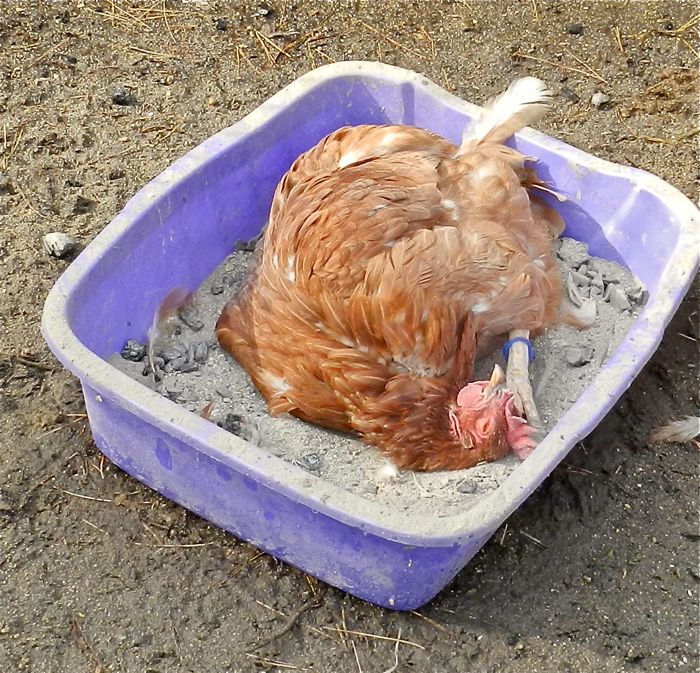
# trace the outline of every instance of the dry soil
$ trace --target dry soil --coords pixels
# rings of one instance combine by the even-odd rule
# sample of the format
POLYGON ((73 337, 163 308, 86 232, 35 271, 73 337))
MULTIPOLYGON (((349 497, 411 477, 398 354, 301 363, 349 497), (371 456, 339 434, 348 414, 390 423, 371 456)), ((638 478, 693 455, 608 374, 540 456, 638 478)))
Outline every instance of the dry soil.
POLYGON ((238 672, 295 670, 320 672, 535 672, 690 671, 698 668, 698 447, 650 444, 649 430, 670 418, 698 412, 697 282, 680 309, 656 355, 610 414, 508 521, 445 591, 415 614, 393 614, 329 588, 187 513, 104 461, 90 439, 78 382, 58 365, 46 349, 38 328, 42 303, 50 287, 71 260, 50 258, 41 248, 44 233, 64 230, 86 246, 138 189, 178 157, 314 66, 345 59, 379 60, 417 70, 466 100, 481 101, 524 73, 542 76, 556 88, 556 107, 539 128, 600 157, 650 170, 697 200, 697 5, 693 2, 477 2, 324 2, 277 0, 268 3, 147 0, 2 1, 0 15, 0 671, 238 672), (611 97, 600 109, 590 105, 596 91, 611 97))

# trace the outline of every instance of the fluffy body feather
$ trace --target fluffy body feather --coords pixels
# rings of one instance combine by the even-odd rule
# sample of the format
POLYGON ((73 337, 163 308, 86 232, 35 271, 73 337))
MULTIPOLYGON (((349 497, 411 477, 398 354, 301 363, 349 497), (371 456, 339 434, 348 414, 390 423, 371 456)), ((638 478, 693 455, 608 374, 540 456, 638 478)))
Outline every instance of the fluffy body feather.
POLYGON ((650 439, 654 442, 664 442, 683 443, 692 441, 700 437, 700 417, 694 416, 688 416, 683 419, 670 422, 662 426, 655 429, 651 434, 650 439))
POLYGON ((460 153, 464 153, 480 143, 502 143, 514 133, 524 127, 538 121, 549 108, 552 98, 552 93, 541 80, 533 77, 526 77, 514 81, 505 92, 489 101, 473 124, 464 135, 460 153))
POLYGON ((511 329, 524 329, 536 334, 557 320, 562 289, 551 243, 563 230, 562 220, 530 191, 541 182, 522 154, 501 144, 512 132, 541 115, 546 106, 546 89, 528 78, 517 83, 489 106, 458 148, 435 134, 410 126, 361 126, 338 129, 297 159, 278 186, 271 209, 269 223, 242 290, 227 304, 217 324, 218 341, 243 365, 275 414, 288 413, 328 428, 356 432, 402 467, 423 470, 462 468, 501 457, 510 450, 504 436, 511 430, 502 418, 483 424, 484 442, 465 441, 459 430, 460 418, 470 410, 457 405, 457 394, 471 376, 476 357, 492 350, 511 329))

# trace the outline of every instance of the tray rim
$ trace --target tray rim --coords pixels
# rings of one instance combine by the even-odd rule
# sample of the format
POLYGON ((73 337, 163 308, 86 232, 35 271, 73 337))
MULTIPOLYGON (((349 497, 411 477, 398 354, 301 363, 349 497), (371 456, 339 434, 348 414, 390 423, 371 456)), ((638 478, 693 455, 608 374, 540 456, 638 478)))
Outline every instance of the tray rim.
POLYGON ((378 503, 368 501, 284 461, 223 430, 127 377, 83 345, 70 327, 67 312, 70 293, 99 262, 101 257, 155 202, 204 163, 224 151, 256 127, 270 121, 311 90, 336 79, 353 78, 382 80, 390 86, 410 85, 447 105, 472 116, 482 108, 450 93, 421 74, 398 67, 370 61, 347 61, 317 67, 296 79, 238 121, 216 133, 186 153, 137 191, 58 279, 46 297, 41 327, 48 345, 64 366, 100 395, 119 401, 122 407, 164 432, 238 471, 266 483, 293 500, 364 531, 408 545, 433 546, 455 545, 494 530, 531 494, 582 437, 586 436, 613 406, 652 355, 698 269, 698 209, 682 192, 653 174, 602 159, 528 127, 515 135, 552 151, 591 171, 628 178, 664 202, 678 217, 680 239, 663 272, 655 298, 644 309, 612 357, 536 449, 500 486, 463 513, 434 519, 398 512, 378 503), (620 360, 620 354, 624 351, 637 357, 633 364, 620 360), (352 514, 360 504, 365 514, 361 519, 352 514), (571 423, 571 418, 587 418, 587 423, 571 423))

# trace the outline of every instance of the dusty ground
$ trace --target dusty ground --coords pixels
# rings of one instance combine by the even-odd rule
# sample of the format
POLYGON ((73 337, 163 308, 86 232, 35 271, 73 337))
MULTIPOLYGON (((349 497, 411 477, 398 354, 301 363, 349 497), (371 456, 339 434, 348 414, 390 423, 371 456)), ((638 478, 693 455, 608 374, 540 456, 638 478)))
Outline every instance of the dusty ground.
POLYGON ((392 614, 328 588, 188 514, 104 462, 89 437, 78 383, 54 363, 39 334, 39 316, 46 293, 68 262, 49 258, 41 249, 41 235, 52 230, 68 231, 85 246, 135 191, 188 149, 237 119, 307 69, 335 59, 378 59, 418 70, 465 99, 481 100, 524 72, 543 76, 557 88, 557 107, 541 128, 605 158, 650 170, 697 199, 698 172, 695 140, 698 50, 697 28, 686 25, 698 11, 693 2, 411 2, 360 2, 182 3, 153 1, 5 2, 0 13, 0 406, 0 671, 206 671, 305 670, 325 673, 394 670, 394 637, 401 631, 397 671, 572 671, 691 671, 698 667, 697 449, 690 446, 649 446, 646 435, 659 421, 697 411, 697 283, 683 305, 652 362, 596 431, 568 458, 446 590, 418 614, 392 614), (598 89, 612 97, 606 108, 594 109, 588 101, 598 89), (285 625, 315 594, 318 606, 303 612, 287 631, 285 625), (347 629, 371 634, 342 637, 335 630, 345 622, 347 629))

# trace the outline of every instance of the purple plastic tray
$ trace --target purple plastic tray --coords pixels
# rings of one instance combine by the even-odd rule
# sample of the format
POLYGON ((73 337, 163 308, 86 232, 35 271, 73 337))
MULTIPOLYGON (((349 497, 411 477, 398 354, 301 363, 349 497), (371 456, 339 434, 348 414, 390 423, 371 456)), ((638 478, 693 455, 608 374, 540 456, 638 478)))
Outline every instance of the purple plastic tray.
POLYGON ((104 361, 130 338, 144 339, 157 305, 174 285, 195 289, 232 250, 237 240, 250 238, 264 226, 275 185, 296 157, 330 132, 347 124, 404 123, 426 127, 456 142, 477 107, 460 100, 416 73, 376 63, 348 62, 324 66, 299 78, 243 119, 193 149, 138 192, 61 276, 47 298, 41 327, 52 352, 81 380, 93 436, 100 449, 123 470, 181 505, 273 555, 361 598, 396 610, 416 609, 437 594, 467 563, 503 522, 583 437, 592 430, 630 384, 655 349, 698 268, 698 210, 683 194, 650 173, 606 162, 528 128, 514 138, 517 147, 541 160, 545 177, 570 199, 557 207, 567 222, 567 235, 589 242, 592 254, 624 262, 649 289, 649 302, 618 349, 579 399, 534 452, 494 492, 460 515, 438 520, 410 516, 363 500, 265 452, 140 385, 104 361))

